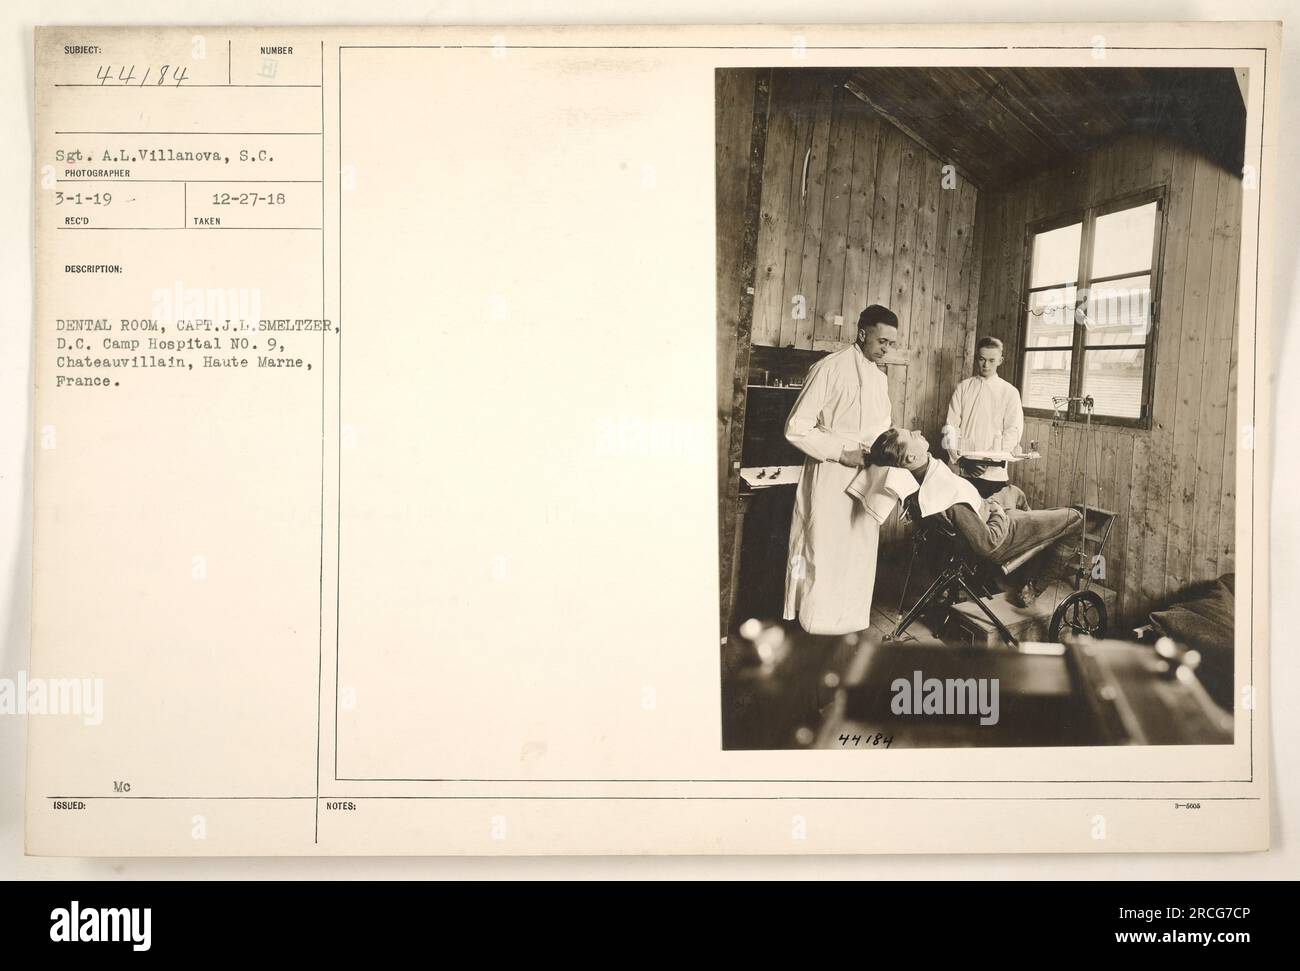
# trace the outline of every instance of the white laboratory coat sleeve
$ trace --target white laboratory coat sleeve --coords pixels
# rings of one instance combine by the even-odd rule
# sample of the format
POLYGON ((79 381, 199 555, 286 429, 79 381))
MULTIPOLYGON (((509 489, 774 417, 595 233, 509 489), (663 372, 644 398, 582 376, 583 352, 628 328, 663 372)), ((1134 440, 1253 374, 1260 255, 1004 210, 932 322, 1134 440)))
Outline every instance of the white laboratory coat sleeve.
POLYGON ((941 432, 941 443, 947 452, 950 462, 955 463, 958 459, 961 448, 961 417, 962 411, 961 400, 964 384, 959 382, 951 397, 947 412, 945 425, 941 432))
POLYGON ((822 412, 828 397, 830 378, 823 359, 813 366, 786 422, 785 435, 788 441, 809 456, 820 461, 839 461, 843 447, 839 440, 820 427, 822 412))
POLYGON ((1024 420, 1021 398, 1018 389, 1013 385, 1007 383, 1004 389, 1005 399, 1005 410, 1002 424, 1001 451, 1014 452, 1022 439, 1024 420))

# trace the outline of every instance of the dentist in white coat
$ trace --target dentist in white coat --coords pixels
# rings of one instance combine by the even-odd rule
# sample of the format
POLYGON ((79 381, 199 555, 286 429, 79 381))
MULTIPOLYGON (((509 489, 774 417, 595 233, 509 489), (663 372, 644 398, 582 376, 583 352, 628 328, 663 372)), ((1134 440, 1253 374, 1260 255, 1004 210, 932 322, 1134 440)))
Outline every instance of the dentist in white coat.
POLYGON ((892 424, 887 379, 880 365, 896 344, 898 322, 895 313, 880 305, 871 305, 860 314, 855 343, 814 363, 784 428, 787 439, 807 455, 796 493, 790 535, 786 578, 784 618, 797 619, 804 630, 814 634, 843 634, 869 628, 879 540, 879 525, 845 489, 866 461, 875 438, 892 424))

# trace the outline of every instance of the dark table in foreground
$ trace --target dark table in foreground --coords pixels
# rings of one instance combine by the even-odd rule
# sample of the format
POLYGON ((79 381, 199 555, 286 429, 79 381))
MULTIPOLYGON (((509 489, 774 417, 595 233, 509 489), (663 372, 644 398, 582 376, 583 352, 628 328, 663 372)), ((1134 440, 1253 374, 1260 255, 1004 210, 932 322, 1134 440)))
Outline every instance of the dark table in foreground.
POLYGON ((814 637, 794 628, 768 624, 756 638, 731 638, 723 653, 723 742, 726 749, 833 748, 861 746, 864 738, 888 737, 892 748, 942 747, 1071 746, 1134 744, 1231 744, 1232 716, 1212 703, 1188 666, 1161 657, 1151 646, 1121 641, 1076 641, 1066 645, 1027 645, 1028 650, 960 647, 921 641, 883 642, 873 636, 814 637))

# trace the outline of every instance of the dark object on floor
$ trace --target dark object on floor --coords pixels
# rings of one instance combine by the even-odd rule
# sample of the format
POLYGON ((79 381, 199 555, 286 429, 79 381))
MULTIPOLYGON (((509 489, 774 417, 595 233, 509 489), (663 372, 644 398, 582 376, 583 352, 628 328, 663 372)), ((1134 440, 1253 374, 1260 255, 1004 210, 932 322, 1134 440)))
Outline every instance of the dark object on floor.
POLYGON ((1151 622, 1161 634, 1201 654, 1197 675, 1214 701, 1229 712, 1233 710, 1235 574, 1225 574, 1213 582, 1192 588, 1190 595, 1166 608, 1149 614, 1151 622))

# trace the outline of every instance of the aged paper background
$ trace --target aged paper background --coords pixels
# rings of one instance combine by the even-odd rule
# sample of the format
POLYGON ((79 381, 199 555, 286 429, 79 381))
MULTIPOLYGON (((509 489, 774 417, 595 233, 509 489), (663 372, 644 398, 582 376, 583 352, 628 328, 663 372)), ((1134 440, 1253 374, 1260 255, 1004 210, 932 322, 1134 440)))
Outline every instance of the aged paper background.
MULTIPOLYGON (((333 162, 325 166, 326 238, 342 198, 345 226, 337 252, 325 252, 325 316, 344 321, 345 386, 366 389, 329 418, 327 442, 350 425, 364 462, 328 454, 327 513, 340 501, 344 534, 327 538, 341 553, 338 682, 325 664, 323 697, 350 686, 364 702, 339 718, 337 753, 327 705, 320 763, 349 782, 317 782, 315 713, 320 626, 332 648, 332 611, 317 611, 318 577, 300 569, 317 555, 321 523, 303 511, 302 495, 320 484, 320 384, 274 382, 212 401, 220 385, 177 387, 161 402, 123 396, 91 414, 66 397, 42 421, 79 429, 79 454, 68 466, 41 466, 35 528, 75 535, 104 530, 94 543, 64 543, 48 595, 37 577, 37 672, 94 659, 126 711, 94 736, 95 756, 34 763, 28 799, 102 789, 106 766, 184 797, 272 795, 208 810, 223 834, 196 848, 188 830, 194 807, 120 800, 97 809, 94 827, 36 824, 33 850, 112 853, 383 852, 839 852, 852 850, 1093 849, 1083 807, 1045 812, 1020 796, 1084 796, 1122 831, 1107 849, 1248 848, 1262 844, 1262 816, 1229 802, 1217 820, 1162 827, 1142 803, 1114 801, 1114 787, 889 783, 891 779, 1060 779, 1060 752, 926 752, 868 766, 830 753, 722 753, 717 749, 712 450, 712 68, 773 63, 769 52, 662 51, 593 55, 575 75, 567 54, 519 51, 489 62, 493 30, 424 36, 294 31, 297 42, 479 44, 475 50, 344 52, 344 97, 325 106, 326 155, 356 167, 356 201, 342 197, 333 162), (705 424, 702 447, 670 463, 611 453, 602 429, 651 416, 705 424), (462 194, 445 213, 457 235, 390 214, 404 203, 417 214, 439 188, 412 178, 403 152, 432 156, 463 174, 462 194), (446 681, 428 678, 429 646, 409 640, 431 600, 467 630, 446 681), (418 124, 395 125, 372 106, 470 83, 494 112, 467 98, 422 104, 418 124), (564 637, 501 612, 502 581, 515 584, 504 603, 569 604, 573 624, 564 637), (215 560, 241 564, 196 595, 188 567, 197 542, 215 560), (480 400, 438 399, 439 354, 456 368, 450 387, 481 386, 480 400), (371 797, 360 814, 315 817, 319 797, 371 797), (385 517, 384 511, 452 500, 455 517, 385 517), (120 635, 129 620, 158 680, 146 682, 120 635), (122 577, 134 549, 180 568, 122 577), (370 284, 363 293, 333 291, 339 260, 370 284), (110 633, 90 650, 79 633, 88 614, 110 633), (538 680, 568 693, 565 705, 537 704, 538 680), (428 266, 457 283, 457 293, 428 292, 428 266), (418 803, 406 778, 478 780, 419 784, 419 793, 455 797, 418 803), (501 577, 481 557, 486 530, 505 565, 501 577), (792 814, 817 820, 805 841, 790 840, 792 814), (656 159, 653 199, 638 182, 645 157, 656 159), (509 839, 491 841, 489 821, 498 814, 512 822, 509 839), (159 703, 175 730, 160 739, 151 710, 159 703), (487 310, 500 293, 514 295, 503 318, 487 310), (564 475, 510 474, 510 461, 564 475), (430 387, 413 403, 410 379, 424 376, 430 387), (578 263, 547 258, 551 239, 578 263), (650 712, 641 703, 647 685, 660 701, 650 712), (383 654, 346 649, 382 642, 383 654), (517 796, 546 795, 521 811, 517 796), (542 205, 549 220, 519 218, 542 205), (464 325, 433 331, 439 317, 464 325), (1009 811, 1025 823, 1006 832, 1009 811), (164 501, 184 488, 186 505, 164 501)), ((1196 794, 1260 797, 1266 784, 1265 705, 1231 750, 1070 752, 1077 779, 1255 779, 1196 788, 1196 794)), ((301 287, 291 306, 320 298, 321 266, 291 271, 283 254, 240 243, 241 279, 301 287)), ((38 752, 85 752, 82 728, 47 721, 32 729, 38 752)), ((605 33, 538 34, 537 44, 625 44, 605 33)), ((637 36, 637 43, 740 43, 671 31, 637 36)), ((326 343, 326 399, 338 401, 336 347, 326 343)), ((1260 140, 1259 90, 1253 85, 1247 158, 1260 140)), ((1256 63, 1182 51, 1174 63, 1256 63)), ((745 33, 784 50, 788 29, 745 33)), ((809 52, 820 63, 855 63, 856 54, 809 52)), ((190 273, 180 253, 165 280, 190 273)), ((906 39, 873 30, 872 46, 906 39)), ((1249 204, 1242 240, 1255 240, 1249 204)), ((325 57, 327 90, 339 62, 325 57)), ((1032 38, 1049 45, 1064 27, 1032 38)), ((1068 63, 1054 50, 1041 63, 1068 63)))

